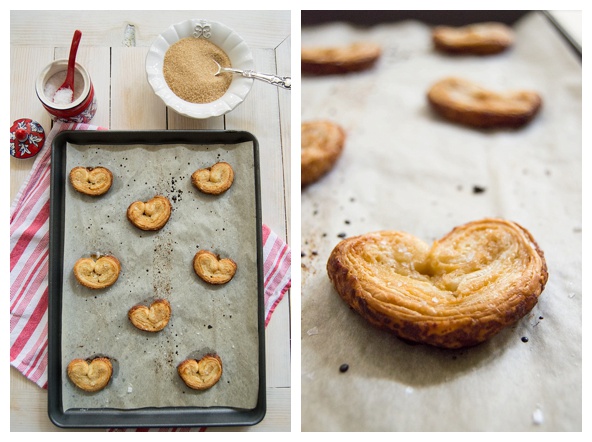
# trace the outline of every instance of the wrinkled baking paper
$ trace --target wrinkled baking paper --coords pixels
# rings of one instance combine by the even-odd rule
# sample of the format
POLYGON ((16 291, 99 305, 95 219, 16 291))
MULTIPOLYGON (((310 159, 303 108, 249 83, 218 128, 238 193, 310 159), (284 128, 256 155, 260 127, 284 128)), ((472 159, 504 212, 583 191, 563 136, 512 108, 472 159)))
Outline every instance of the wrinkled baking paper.
POLYGON ((429 26, 412 21, 360 29, 338 23, 302 30, 302 46, 370 40, 382 45, 385 54, 371 71, 346 76, 306 77, 302 79, 302 120, 329 119, 341 124, 348 134, 344 152, 331 174, 302 191, 302 323, 301 423, 303 431, 581 431, 582 380, 581 361, 581 250, 582 71, 580 62, 543 16, 532 12, 515 24, 516 44, 509 52, 489 57, 450 57, 432 50, 429 26), (404 230, 430 243, 459 225, 487 217, 504 217, 526 226, 545 253, 550 277, 536 307, 527 316, 486 343, 470 349, 447 351, 420 345, 411 345, 372 327, 340 299, 327 277, 326 265, 330 252, 342 238, 384 229, 404 230), (518 131, 480 131, 449 123, 434 115, 427 105, 426 92, 440 78, 453 75, 470 79, 494 90, 533 89, 543 96, 543 109, 531 124, 518 131), (343 374, 338 368, 346 362, 350 368, 343 374))
POLYGON ((259 382, 259 366, 256 217, 253 144, 249 143, 205 145, 67 145, 66 171, 76 166, 108 167, 114 175, 113 187, 102 197, 91 197, 78 193, 67 182, 66 193, 62 328, 63 408, 116 408, 127 409, 175 406, 256 408, 259 382), (113 359, 114 373, 111 383, 99 393, 87 394, 74 387, 65 374, 70 359, 91 357, 104 354, 113 359), (87 289, 76 281, 72 269, 76 260, 93 253, 112 254, 120 260, 122 268, 119 278, 113 286, 102 290, 87 289), (223 362, 223 373, 218 383, 208 390, 200 392, 186 387, 177 373, 177 365, 185 359, 199 357, 211 352, 217 353, 223 362), (132 225, 126 217, 127 208, 134 201, 147 201, 157 194, 168 196, 174 209, 167 224, 157 232, 145 232, 132 225), (195 273, 191 262, 198 250, 210 250, 237 263, 238 269, 233 279, 225 285, 217 286, 206 284, 195 273), (127 311, 136 304, 148 305, 156 298, 166 298, 172 306, 172 317, 165 329, 156 333, 137 330, 128 319, 127 311), (191 184, 191 174, 197 169, 211 166, 220 160, 230 163, 235 172, 234 183, 228 191, 218 196, 202 194, 191 184))

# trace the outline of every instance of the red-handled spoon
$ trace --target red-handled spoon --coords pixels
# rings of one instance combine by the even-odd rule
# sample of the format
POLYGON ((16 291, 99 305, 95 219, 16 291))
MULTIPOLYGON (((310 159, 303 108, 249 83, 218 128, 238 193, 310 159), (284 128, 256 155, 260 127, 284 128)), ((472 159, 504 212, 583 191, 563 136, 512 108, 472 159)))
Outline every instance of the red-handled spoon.
POLYGON ((78 48, 82 35, 80 30, 76 30, 74 33, 71 45, 70 50, 67 73, 66 78, 63 84, 58 88, 54 97, 54 103, 58 96, 61 103, 62 101, 71 102, 73 98, 74 87, 75 65, 76 56, 78 48), (62 98, 71 93, 71 96, 69 100, 62 98), (65 90, 70 90, 67 92, 60 92, 65 90))

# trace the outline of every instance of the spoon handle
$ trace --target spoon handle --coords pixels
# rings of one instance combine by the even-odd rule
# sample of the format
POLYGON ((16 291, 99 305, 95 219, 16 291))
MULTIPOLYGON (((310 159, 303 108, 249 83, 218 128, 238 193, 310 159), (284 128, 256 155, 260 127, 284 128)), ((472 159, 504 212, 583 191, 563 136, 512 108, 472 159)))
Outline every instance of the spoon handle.
POLYGON ((248 78, 252 78, 267 82, 267 83, 287 89, 291 90, 291 77, 285 77, 268 74, 258 73, 251 70, 246 70, 241 72, 241 75, 248 78))
POLYGON ((78 48, 81 38, 81 31, 77 29, 74 33, 71 45, 68 63, 68 67, 66 79, 67 84, 72 85, 73 83, 75 68, 74 70, 75 64, 76 56, 78 48))

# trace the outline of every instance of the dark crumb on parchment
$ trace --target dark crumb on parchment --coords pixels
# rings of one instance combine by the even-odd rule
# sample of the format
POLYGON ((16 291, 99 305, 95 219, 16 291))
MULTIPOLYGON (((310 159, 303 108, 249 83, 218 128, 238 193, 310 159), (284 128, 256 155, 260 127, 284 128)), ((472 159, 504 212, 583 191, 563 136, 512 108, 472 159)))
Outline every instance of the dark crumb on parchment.
POLYGON ((480 186, 474 185, 473 188, 473 193, 476 194, 484 193, 486 190, 485 188, 480 186))

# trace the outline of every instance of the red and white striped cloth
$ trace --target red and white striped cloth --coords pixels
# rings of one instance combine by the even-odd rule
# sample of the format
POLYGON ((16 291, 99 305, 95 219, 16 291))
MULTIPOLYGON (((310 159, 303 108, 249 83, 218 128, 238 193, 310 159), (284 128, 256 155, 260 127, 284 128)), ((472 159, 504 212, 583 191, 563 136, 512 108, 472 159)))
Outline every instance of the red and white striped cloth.
MULTIPOLYGON (((32 381, 43 388, 47 388, 48 328, 47 309, 48 305, 49 211, 51 143, 56 134, 65 130, 105 130, 97 126, 75 123, 56 123, 46 138, 45 148, 38 154, 30 174, 17 195, 11 207, 10 222, 10 346, 11 364, 32 381)), ((267 325, 275 308, 291 285, 291 252, 286 243, 267 226, 263 225, 264 288, 265 308, 265 325, 267 325)))

